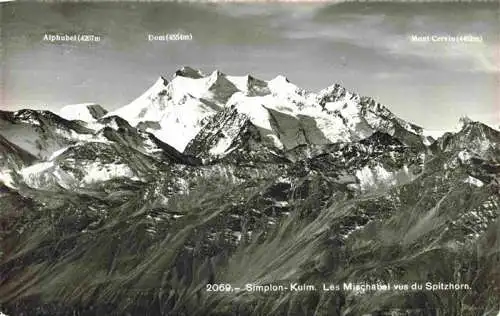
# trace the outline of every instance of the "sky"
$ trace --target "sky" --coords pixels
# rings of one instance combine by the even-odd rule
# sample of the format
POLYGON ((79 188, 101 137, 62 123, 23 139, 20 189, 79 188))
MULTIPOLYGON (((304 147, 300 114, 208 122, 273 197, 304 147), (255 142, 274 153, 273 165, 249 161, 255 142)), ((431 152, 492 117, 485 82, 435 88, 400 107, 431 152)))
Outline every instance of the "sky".
POLYGON ((500 126, 500 27, 498 2, 456 3, 395 3, 391 2, 339 3, 251 3, 247 4, 110 2, 104 3, 61 2, 17 3, 1 3, 0 12, 1 39, 0 80, 0 108, 6 110, 25 108, 57 110, 67 104, 97 102, 110 111, 127 104, 144 92, 161 75, 170 79, 175 71, 185 65, 200 69, 208 73, 216 69, 231 75, 251 74, 266 81, 281 74, 300 87, 315 92, 337 82, 351 91, 374 98, 399 116, 431 130, 454 129, 463 114, 496 127, 500 126), (43 39, 45 34, 87 34, 100 36, 100 42, 51 42, 43 39), (412 41, 412 35, 453 37, 463 35, 480 37, 481 41, 472 42, 412 41), (148 41, 148 34, 191 33, 191 39, 183 41, 148 41))

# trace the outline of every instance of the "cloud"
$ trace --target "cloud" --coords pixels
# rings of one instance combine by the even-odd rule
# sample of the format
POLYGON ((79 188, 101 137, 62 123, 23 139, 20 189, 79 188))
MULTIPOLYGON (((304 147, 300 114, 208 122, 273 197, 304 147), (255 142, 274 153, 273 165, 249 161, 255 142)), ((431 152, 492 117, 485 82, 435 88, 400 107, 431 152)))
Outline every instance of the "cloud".
POLYGON ((317 10, 314 20, 317 26, 311 25, 296 32, 289 32, 289 37, 297 39, 316 39, 334 43, 345 42, 369 49, 380 54, 384 54, 398 61, 417 59, 438 69, 455 71, 492 73, 499 71, 498 56, 496 56, 499 47, 498 22, 494 8, 498 9, 498 4, 490 3, 478 3, 465 5, 450 3, 380 3, 376 4, 344 3, 335 5, 328 5, 317 10), (484 41, 479 43, 466 43, 462 42, 452 43, 439 42, 419 43, 410 41, 411 35, 437 35, 454 36, 467 35, 482 36, 484 41))

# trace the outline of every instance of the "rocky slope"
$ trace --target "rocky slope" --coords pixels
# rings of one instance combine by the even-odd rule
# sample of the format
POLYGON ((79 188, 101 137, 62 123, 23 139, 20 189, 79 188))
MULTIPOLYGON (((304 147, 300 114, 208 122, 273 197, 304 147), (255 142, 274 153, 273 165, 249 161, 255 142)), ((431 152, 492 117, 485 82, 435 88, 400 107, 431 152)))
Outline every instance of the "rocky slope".
POLYGON ((73 105, 61 110, 62 117, 47 111, 0 112, 0 310, 9 315, 471 315, 492 315, 500 309, 500 206, 500 132, 479 122, 466 121, 460 131, 446 134, 434 141, 423 129, 400 118, 371 98, 357 95, 336 84, 316 93, 300 89, 283 76, 267 81, 248 76, 232 76, 216 71, 208 75, 185 66, 169 80, 162 78, 133 102, 110 113, 95 104, 73 105), (366 291, 344 288, 343 284, 426 284, 465 284, 469 288, 458 290, 429 289, 366 291), (251 286, 283 285, 287 290, 262 292, 251 286), (217 291, 209 291, 206 284, 223 284, 217 291), (294 291, 290 283, 313 286, 294 291), (331 291, 323 290, 323 284, 333 287, 331 291))

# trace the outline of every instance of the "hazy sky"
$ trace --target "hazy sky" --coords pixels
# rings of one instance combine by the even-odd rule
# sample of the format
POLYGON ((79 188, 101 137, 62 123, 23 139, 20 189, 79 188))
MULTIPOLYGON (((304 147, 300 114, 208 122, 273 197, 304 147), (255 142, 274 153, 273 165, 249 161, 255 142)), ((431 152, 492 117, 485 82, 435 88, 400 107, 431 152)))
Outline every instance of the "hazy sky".
POLYGON ((459 117, 465 114, 495 126, 500 124, 500 73, 499 2, 467 4, 454 3, 446 4, 345 3, 341 4, 199 4, 177 3, 74 3, 2 3, 0 17, 2 53, 0 108, 12 110, 26 107, 56 110, 66 103, 98 102, 109 110, 127 104, 150 86, 160 74, 170 78, 176 69, 188 65, 210 72, 216 69, 235 76, 250 73, 263 79, 270 79, 282 73, 300 87, 315 91, 337 82, 362 95, 372 96, 400 116, 430 129, 442 130, 454 127, 459 117), (99 34, 103 39, 97 43, 53 43, 43 40, 44 34, 99 34), (482 36, 483 41, 471 43, 413 42, 410 35, 448 36, 469 35, 482 36), (147 34, 174 33, 192 33, 192 41, 148 42, 147 34))

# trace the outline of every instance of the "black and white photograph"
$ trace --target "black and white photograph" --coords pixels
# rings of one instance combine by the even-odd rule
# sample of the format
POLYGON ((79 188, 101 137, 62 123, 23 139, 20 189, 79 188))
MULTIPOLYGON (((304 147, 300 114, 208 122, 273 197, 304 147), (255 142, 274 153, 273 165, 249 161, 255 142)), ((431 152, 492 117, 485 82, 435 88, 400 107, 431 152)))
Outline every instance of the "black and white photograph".
POLYGON ((194 0, 180 1, 0 1, 0 316, 500 316, 500 1, 420 1, 194 0))

